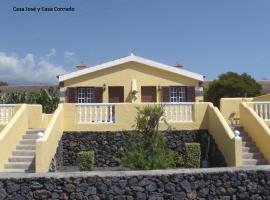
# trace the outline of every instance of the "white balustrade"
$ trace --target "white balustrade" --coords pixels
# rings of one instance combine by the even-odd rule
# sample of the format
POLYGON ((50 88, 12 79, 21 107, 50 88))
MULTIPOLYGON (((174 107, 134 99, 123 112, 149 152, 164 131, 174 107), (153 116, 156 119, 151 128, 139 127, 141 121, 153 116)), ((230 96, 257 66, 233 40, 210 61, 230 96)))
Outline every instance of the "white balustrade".
POLYGON ((264 120, 266 121, 270 121, 270 102, 255 102, 254 107, 255 112, 264 120))
POLYGON ((192 122, 193 120, 193 107, 194 103, 184 102, 174 102, 172 103, 162 103, 162 104, 164 108, 164 117, 167 122, 192 122))
POLYGON ((115 108, 114 104, 110 103, 78 103, 80 104, 76 104, 77 109, 78 123, 81 124, 104 124, 115 123, 115 115, 114 108, 115 108))
POLYGON ((0 125, 4 125, 8 124, 8 123, 13 116, 14 114, 14 110, 15 104, 0 104, 0 125))

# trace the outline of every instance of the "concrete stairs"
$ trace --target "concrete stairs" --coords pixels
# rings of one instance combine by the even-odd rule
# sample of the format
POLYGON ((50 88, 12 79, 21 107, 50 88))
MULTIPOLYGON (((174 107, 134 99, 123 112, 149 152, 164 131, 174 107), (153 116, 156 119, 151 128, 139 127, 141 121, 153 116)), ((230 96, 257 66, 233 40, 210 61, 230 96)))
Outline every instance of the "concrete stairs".
POLYGON ((19 143, 16 147, 16 150, 13 151, 11 156, 5 166, 4 172, 35 172, 35 157, 36 141, 39 137, 37 132, 44 132, 44 129, 28 129, 26 133, 22 138, 19 143))
POLYGON ((247 132, 242 128, 244 127, 236 127, 238 128, 234 128, 240 132, 240 136, 242 139, 242 150, 243 162, 243 166, 249 166, 262 165, 266 165, 268 164, 266 159, 264 158, 262 153, 261 153, 253 140, 249 137, 247 132))

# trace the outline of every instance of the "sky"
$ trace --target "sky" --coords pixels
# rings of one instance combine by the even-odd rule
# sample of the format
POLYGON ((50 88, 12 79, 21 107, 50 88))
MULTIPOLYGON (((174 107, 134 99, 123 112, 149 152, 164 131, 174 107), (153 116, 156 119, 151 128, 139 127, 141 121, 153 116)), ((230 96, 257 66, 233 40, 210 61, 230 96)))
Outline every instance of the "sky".
POLYGON ((57 83, 56 75, 63 74, 75 70, 74 66, 82 62, 89 67, 128 55, 131 53, 166 64, 173 65, 180 63, 187 69, 205 75, 207 80, 216 79, 219 75, 228 71, 233 71, 239 73, 247 73, 258 80, 270 78, 270 0, 264 0, 159 0, 16 0, 0 0, 0 81, 6 81, 10 84, 40 84, 57 83), (76 9, 71 12, 48 12, 13 11, 19 8, 32 7, 71 7, 76 9))

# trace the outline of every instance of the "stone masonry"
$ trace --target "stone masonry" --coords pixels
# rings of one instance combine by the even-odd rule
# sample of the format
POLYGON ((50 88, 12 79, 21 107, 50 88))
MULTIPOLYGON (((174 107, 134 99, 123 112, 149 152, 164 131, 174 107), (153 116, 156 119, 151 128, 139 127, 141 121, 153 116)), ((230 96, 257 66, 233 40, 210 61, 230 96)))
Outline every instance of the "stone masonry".
POLYGON ((255 200, 270 199, 270 166, 259 166, 247 168, 224 168, 192 169, 163 170, 143 171, 92 172, 62 173, 56 173, 36 174, 0 173, 0 200, 5 199, 60 199, 65 200, 69 199, 112 200, 147 200, 145 199, 154 200, 209 199, 222 199, 226 200, 235 199, 251 199, 255 200))
MULTIPOLYGON (((122 152, 127 149, 127 138, 129 134, 128 132, 65 132, 62 137, 56 154, 53 166, 78 166, 77 156, 80 151, 92 150, 95 151, 95 162, 97 167, 116 167, 120 165, 120 161, 122 152)), ((211 167, 221 167, 226 166, 225 160, 222 154, 219 150, 212 137, 207 130, 194 130, 190 131, 170 131, 164 132, 167 140, 166 143, 166 147, 178 153, 183 154, 184 152, 184 144, 187 142, 198 142, 201 144, 202 154, 202 159, 208 155, 208 159, 211 167), (207 148, 209 150, 206 152, 207 148)))

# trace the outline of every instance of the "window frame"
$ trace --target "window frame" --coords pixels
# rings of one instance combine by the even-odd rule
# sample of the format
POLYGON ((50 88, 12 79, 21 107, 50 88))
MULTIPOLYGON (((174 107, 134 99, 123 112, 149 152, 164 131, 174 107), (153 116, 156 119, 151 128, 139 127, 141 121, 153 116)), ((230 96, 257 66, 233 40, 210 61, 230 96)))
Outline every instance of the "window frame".
POLYGON ((169 94, 170 102, 173 103, 183 102, 187 102, 187 90, 185 86, 171 86, 169 92, 169 94))
POLYGON ((93 87, 78 87, 77 90, 77 103, 95 103, 95 88, 93 87))

